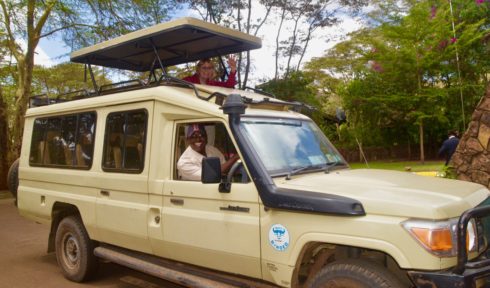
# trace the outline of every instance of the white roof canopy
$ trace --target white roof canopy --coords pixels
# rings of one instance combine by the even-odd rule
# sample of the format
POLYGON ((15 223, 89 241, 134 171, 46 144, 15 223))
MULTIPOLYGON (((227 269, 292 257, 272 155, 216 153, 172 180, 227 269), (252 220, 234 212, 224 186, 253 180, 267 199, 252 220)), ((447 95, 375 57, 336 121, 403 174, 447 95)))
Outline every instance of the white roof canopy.
POLYGON ((192 18, 182 18, 177 20, 159 24, 140 30, 73 52, 70 56, 72 62, 81 63, 141 72, 148 71, 160 66, 159 59, 164 67, 195 61, 202 59, 235 53, 260 48, 262 39, 244 33, 207 22, 192 18))

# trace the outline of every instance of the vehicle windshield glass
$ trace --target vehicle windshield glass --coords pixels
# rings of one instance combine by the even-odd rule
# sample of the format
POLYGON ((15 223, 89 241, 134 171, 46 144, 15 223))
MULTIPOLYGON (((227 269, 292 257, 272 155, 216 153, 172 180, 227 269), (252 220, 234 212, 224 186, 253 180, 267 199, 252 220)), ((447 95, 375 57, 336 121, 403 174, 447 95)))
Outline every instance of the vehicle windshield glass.
POLYGON ((242 117, 240 125, 257 152, 264 165, 271 176, 276 176, 285 175, 292 173, 296 170, 300 171, 311 170, 336 168, 332 166, 346 166, 347 164, 343 158, 315 124, 311 120, 288 119, 285 118, 281 119, 242 117))

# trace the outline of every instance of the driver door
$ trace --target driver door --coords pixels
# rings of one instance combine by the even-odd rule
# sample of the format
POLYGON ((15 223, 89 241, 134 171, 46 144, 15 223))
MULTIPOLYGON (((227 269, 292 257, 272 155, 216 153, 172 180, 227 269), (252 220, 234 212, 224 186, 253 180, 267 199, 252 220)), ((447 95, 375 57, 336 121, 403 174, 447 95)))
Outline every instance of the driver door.
MULTIPOLYGON (((199 181, 188 181, 180 180, 176 168, 176 163, 180 155, 187 148, 185 144, 185 131, 186 123, 176 123, 174 168, 173 177, 164 184, 163 215, 163 235, 166 249, 167 257, 180 261, 219 270, 242 274, 252 277, 261 277, 260 256, 259 199, 254 183, 249 181, 245 183, 233 182, 230 193, 219 193, 218 188, 219 184, 204 184, 199 181)), ((205 122, 208 138, 208 144, 217 147, 227 159, 234 150, 234 146, 224 125, 219 122, 205 122)))

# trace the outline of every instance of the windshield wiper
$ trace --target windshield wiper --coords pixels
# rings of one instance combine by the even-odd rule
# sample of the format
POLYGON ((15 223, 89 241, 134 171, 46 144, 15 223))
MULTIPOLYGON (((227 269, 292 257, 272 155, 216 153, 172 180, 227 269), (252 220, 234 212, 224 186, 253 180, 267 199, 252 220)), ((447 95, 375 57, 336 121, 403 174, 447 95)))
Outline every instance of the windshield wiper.
POLYGON ((328 162, 320 165, 314 165, 302 166, 292 170, 287 174, 285 179, 287 180, 291 180, 292 179, 291 176, 295 175, 305 170, 316 169, 322 169, 327 175, 330 171, 330 167, 331 168, 342 162, 336 161, 332 162, 328 162))
POLYGON ((303 166, 292 170, 287 174, 285 179, 287 180, 291 180, 291 176, 292 176, 302 171, 303 171, 308 168, 312 167, 314 166, 303 166))
POLYGON ((305 170, 321 169, 325 169, 324 166, 325 165, 329 164, 330 163, 325 163, 327 164, 315 165, 301 166, 301 167, 294 169, 289 172, 286 177, 286 180, 291 180, 291 176, 295 175, 305 170))
POLYGON ((335 162, 331 162, 325 163, 325 166, 323 170, 327 175, 330 171, 330 167, 331 168, 335 166, 340 162, 336 161, 335 162))

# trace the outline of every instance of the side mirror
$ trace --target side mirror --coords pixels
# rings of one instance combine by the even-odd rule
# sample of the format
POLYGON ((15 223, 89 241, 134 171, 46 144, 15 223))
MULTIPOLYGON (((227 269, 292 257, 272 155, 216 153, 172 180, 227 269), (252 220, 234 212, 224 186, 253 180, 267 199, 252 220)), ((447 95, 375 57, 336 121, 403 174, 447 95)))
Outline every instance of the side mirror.
POLYGON ((220 183, 221 181, 221 166, 220 159, 217 157, 206 157, 202 159, 202 165, 201 182, 204 183, 220 183))

